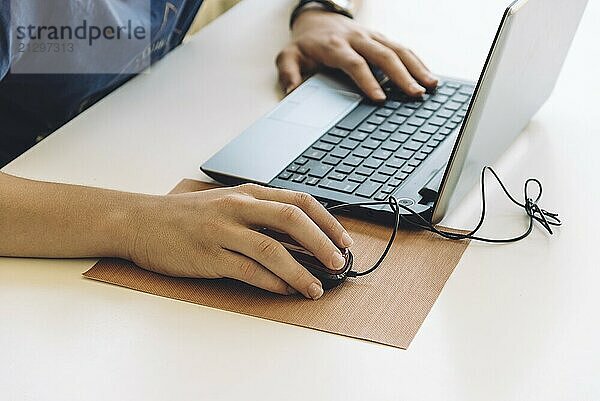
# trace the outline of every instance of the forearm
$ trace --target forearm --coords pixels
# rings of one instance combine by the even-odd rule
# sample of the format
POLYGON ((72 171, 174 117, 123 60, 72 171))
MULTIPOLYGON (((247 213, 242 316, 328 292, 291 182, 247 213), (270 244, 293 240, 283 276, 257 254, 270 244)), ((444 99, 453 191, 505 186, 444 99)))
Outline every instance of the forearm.
POLYGON ((155 197, 79 186, 33 181, 0 173, 0 256, 42 257, 101 257, 106 256, 127 257, 130 245, 134 239, 130 233, 135 231, 136 217, 145 206, 154 201, 155 197))

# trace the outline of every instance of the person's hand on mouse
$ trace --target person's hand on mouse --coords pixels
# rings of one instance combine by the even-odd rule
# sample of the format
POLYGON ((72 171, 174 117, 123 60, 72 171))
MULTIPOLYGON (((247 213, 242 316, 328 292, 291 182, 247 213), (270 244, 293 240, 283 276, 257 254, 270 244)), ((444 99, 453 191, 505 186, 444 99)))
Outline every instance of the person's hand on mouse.
POLYGON ((171 276, 199 278, 233 278, 272 292, 286 295, 299 292, 308 298, 319 299, 323 293, 321 283, 297 262, 292 257, 279 242, 255 230, 264 227, 288 234, 310 251, 326 266, 335 270, 341 269, 345 262, 339 249, 351 246, 353 241, 338 221, 317 201, 311 195, 285 190, 274 189, 248 184, 242 186, 191 193, 149 198, 148 204, 137 214, 136 235, 129 246, 128 258, 143 268, 171 276))
POLYGON ((401 89, 408 95, 417 96, 424 94, 427 88, 436 88, 438 80, 427 68, 421 60, 409 49, 388 39, 381 34, 369 31, 348 17, 320 9, 314 8, 302 12, 294 22, 292 30, 293 38, 292 43, 281 51, 277 57, 276 62, 279 72, 279 82, 286 95, 302 83, 303 77, 316 71, 323 66, 342 70, 352 78, 360 89, 371 99, 377 101, 385 100, 386 96, 369 67, 369 63, 378 67, 401 89))

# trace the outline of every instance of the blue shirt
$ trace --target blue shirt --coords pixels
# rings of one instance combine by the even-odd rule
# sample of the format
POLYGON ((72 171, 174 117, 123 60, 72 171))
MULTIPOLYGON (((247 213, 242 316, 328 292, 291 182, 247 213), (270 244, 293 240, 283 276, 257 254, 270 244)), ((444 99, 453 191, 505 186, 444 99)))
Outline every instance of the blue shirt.
MULTIPOLYGON (((14 59, 11 49, 12 38, 10 0, 0 0, 0 167, 32 146, 40 139, 51 133, 135 75, 129 74, 19 74, 9 72, 14 59)), ((151 36, 150 59, 152 63, 157 61, 180 44, 202 4, 202 0, 149 0, 151 4, 150 13, 151 36)), ((77 6, 89 5, 92 10, 100 1, 111 12, 116 12, 123 0, 80 0, 77 6)), ((140 54, 131 54, 131 60, 138 58, 140 54)), ((148 9, 138 11, 148 13, 148 9)), ((122 16, 114 15, 115 20, 122 16)), ((139 12, 135 9, 128 12, 139 12)))

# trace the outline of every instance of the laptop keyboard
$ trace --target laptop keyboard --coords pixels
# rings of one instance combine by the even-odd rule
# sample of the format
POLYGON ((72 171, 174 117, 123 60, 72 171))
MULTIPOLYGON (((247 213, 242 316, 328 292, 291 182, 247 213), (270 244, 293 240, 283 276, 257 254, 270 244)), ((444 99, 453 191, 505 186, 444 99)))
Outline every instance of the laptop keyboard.
POLYGON ((474 86, 450 81, 441 84, 434 93, 427 93, 420 99, 409 98, 404 95, 395 96, 383 104, 361 103, 319 139, 283 171, 277 177, 282 180, 310 187, 317 187, 365 198, 377 200, 386 200, 419 166, 462 122, 474 90, 474 86))

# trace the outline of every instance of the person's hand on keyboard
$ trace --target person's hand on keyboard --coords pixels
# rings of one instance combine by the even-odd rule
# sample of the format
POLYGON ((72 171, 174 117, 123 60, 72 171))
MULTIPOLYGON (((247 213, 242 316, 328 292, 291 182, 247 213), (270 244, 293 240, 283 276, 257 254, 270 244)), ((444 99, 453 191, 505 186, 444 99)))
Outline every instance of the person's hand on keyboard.
POLYGON ((380 34, 369 31, 348 17, 316 8, 305 11, 298 16, 293 25, 293 42, 280 52, 276 61, 279 72, 280 85, 286 94, 301 84, 304 76, 314 72, 321 67, 339 68, 351 77, 362 91, 372 100, 381 101, 387 97, 370 69, 369 64, 376 66, 384 73, 404 92, 410 96, 419 96, 425 93, 426 88, 436 88, 438 79, 431 73, 420 59, 409 49, 388 39, 380 34))
POLYGON ((138 231, 135 241, 131 242, 128 258, 143 268, 171 276, 199 278, 234 278, 275 293, 287 295, 299 292, 308 298, 319 299, 323 293, 321 283, 297 262, 292 257, 279 242, 255 230, 264 227, 288 234, 310 251, 326 266, 335 270, 341 269, 345 263, 339 248, 348 248, 353 241, 339 222, 317 201, 309 195, 292 191, 273 189, 248 184, 237 187, 210 190, 201 192, 166 196, 150 201, 140 214, 139 222, 132 232, 138 231))

